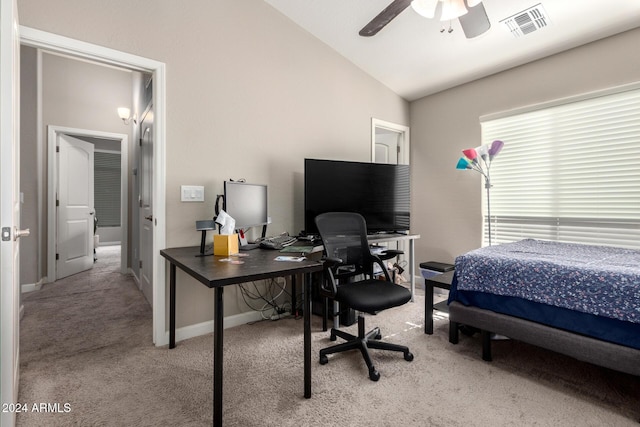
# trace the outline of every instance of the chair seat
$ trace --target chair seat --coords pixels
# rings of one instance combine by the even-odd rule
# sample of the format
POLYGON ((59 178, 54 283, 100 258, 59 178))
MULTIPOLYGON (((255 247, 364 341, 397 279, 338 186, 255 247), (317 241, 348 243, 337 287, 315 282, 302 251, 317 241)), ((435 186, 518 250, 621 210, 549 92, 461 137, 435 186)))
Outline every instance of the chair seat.
POLYGON ((340 302, 343 302, 355 310, 373 314, 379 311, 405 304, 411 299, 411 292, 406 288, 389 282, 373 279, 370 279, 351 284, 345 284, 338 287, 335 299, 340 302))

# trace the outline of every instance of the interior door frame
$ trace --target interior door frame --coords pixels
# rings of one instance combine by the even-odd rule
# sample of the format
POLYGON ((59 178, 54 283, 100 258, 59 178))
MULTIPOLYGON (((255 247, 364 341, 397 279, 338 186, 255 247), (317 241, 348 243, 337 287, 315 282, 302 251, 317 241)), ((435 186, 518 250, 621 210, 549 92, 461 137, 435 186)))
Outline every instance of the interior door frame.
POLYGON ((400 151, 398 158, 398 164, 410 164, 410 128, 407 126, 394 123, 374 118, 372 118, 371 125, 371 161, 375 162, 376 129, 383 129, 395 132, 401 134, 398 143, 400 151))
MULTIPOLYGON (((20 171, 19 167, 20 145, 19 125, 20 115, 20 95, 19 74, 20 60, 18 16, 18 9, 16 0, 0 1, 0 163, 3 168, 0 180, 0 188, 2 195, 0 206, 1 227, 8 227, 10 231, 3 230, 3 239, 9 239, 0 241, 0 263, 4 268, 0 268, 0 393, 2 404, 17 403, 18 397, 20 349, 19 323, 20 301, 19 278, 19 257, 20 243, 17 237, 17 232, 20 227, 20 215, 19 180, 20 171)), ((0 425, 13 426, 16 419, 16 411, 4 411, 0 411, 0 425)))
POLYGON ((49 282, 57 279, 56 262, 57 224, 58 216, 56 206, 56 195, 58 184, 58 163, 55 158, 58 138, 62 135, 68 135, 74 137, 87 137, 117 140, 121 143, 121 179, 120 194, 121 210, 120 214, 121 226, 121 273, 126 275, 128 254, 127 246, 128 226, 128 135, 124 134, 96 131, 49 125, 47 140, 48 165, 47 230, 47 274, 49 282))
POLYGON ((153 268, 154 275, 153 294, 153 341, 157 347, 168 344, 168 332, 166 328, 166 316, 165 312, 166 300, 166 273, 165 264, 160 254, 160 250, 165 248, 166 242, 166 88, 166 64, 162 62, 47 32, 28 27, 20 26, 20 42, 24 45, 111 65, 153 74, 153 101, 155 108, 155 120, 154 124, 155 146, 153 162, 154 166, 152 189, 154 203, 153 268))

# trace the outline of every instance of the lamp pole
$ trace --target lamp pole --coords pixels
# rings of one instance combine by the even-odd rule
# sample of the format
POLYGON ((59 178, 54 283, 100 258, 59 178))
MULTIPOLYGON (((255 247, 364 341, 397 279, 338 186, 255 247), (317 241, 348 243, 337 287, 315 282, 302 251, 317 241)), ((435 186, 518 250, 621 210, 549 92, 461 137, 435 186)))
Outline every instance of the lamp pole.
POLYGON ((456 169, 465 170, 469 169, 478 172, 484 176, 485 180, 485 186, 487 197, 487 222, 489 246, 492 246, 491 225, 490 194, 491 183, 490 180, 490 168, 493 158, 502 150, 504 143, 499 140, 494 140, 490 146, 486 145, 481 146, 474 149, 467 149, 463 150, 464 157, 460 158, 457 164, 456 169))
POLYGON ((489 176, 487 170, 487 175, 485 175, 485 187, 487 195, 487 218, 488 234, 489 246, 492 246, 491 230, 490 197, 490 190, 491 186, 489 176))

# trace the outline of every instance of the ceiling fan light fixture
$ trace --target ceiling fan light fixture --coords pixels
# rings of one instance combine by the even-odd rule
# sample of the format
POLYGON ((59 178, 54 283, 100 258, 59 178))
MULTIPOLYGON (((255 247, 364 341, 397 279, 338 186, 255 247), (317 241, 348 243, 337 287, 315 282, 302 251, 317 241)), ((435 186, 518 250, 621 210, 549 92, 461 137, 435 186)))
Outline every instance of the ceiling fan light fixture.
POLYGON ((437 4, 439 0, 414 0, 410 3, 415 12, 424 17, 429 19, 434 18, 437 4))
POLYGON ((463 15, 465 15, 468 11, 465 5, 464 0, 443 0, 442 9, 442 14, 439 20, 443 21, 452 20, 458 18, 463 15))

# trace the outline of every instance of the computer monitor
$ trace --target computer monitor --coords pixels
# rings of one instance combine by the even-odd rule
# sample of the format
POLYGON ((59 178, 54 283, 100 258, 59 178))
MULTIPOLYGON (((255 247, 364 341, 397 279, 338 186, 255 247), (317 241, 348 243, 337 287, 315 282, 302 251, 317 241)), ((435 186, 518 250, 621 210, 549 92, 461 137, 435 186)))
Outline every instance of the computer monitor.
POLYGON ((235 228, 239 230, 245 230, 251 227, 258 226, 266 226, 268 222, 267 186, 259 184, 252 184, 244 182, 230 181, 224 181, 224 198, 223 209, 229 215, 236 220, 235 228))

